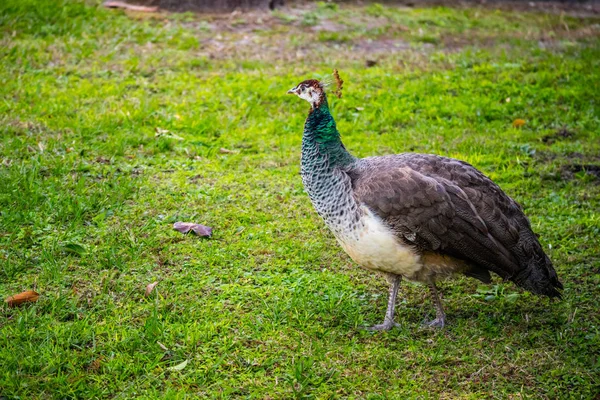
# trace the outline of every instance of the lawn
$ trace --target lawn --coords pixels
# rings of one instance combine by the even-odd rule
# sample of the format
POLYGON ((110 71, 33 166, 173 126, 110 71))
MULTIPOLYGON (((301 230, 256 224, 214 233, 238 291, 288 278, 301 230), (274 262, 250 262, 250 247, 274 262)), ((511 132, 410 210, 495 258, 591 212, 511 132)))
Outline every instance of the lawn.
POLYGON ((404 7, 391 5, 310 3, 273 12, 206 16, 184 13, 127 13, 76 0, 3 0, 0 4, 0 290, 2 299, 26 290, 38 291, 39 301, 16 307, 0 304, 0 399, 249 398, 296 398, 595 399, 600 391, 600 16, 471 7, 404 7), (361 326, 382 322, 388 286, 382 278, 358 267, 346 256, 312 208, 299 177, 301 135, 309 105, 285 92, 304 79, 327 76, 336 67, 345 81, 343 98, 331 99, 332 111, 347 148, 359 157, 411 151, 433 153, 464 159, 483 171, 522 205, 565 286, 563 301, 540 298, 497 279, 489 286, 459 276, 441 283, 448 325, 439 331, 419 327, 435 313, 426 287, 402 282, 396 319, 402 326, 385 333, 366 332, 361 326), (181 234, 172 228, 175 221, 198 222, 214 228, 210 239, 181 234), (159 282, 148 296, 146 286, 159 282))

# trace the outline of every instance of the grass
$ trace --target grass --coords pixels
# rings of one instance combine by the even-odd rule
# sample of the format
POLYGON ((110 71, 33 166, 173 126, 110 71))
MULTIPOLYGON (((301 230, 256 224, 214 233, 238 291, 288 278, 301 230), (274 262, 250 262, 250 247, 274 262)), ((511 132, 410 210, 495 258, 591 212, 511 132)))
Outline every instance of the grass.
POLYGON ((185 14, 126 14, 75 0, 6 0, 0 3, 0 296, 36 289, 41 295, 38 302, 14 309, 0 304, 0 398, 367 398, 555 398, 594 399, 600 391, 600 255, 600 157, 600 22, 599 18, 468 7, 403 8, 393 6, 316 3, 267 14, 242 14, 231 18, 185 14), (433 316, 433 307, 423 286, 402 284, 397 320, 402 327, 386 333, 365 332, 360 326, 380 322, 386 306, 386 282, 351 263, 313 211, 299 178, 299 146, 307 105, 284 92, 301 80, 327 75, 336 66, 346 81, 344 98, 333 101, 333 112, 348 148, 359 157, 410 151, 437 153, 467 160, 490 176, 523 205, 565 285, 564 300, 554 303, 498 281, 485 287, 463 277, 441 283, 449 326, 439 331, 419 329, 420 322, 433 316), (200 222, 215 228, 211 239, 182 235, 172 229, 173 221, 200 222), (151 296, 143 295, 147 284, 159 281, 151 296), (525 120, 523 127, 512 126, 515 119, 525 120))

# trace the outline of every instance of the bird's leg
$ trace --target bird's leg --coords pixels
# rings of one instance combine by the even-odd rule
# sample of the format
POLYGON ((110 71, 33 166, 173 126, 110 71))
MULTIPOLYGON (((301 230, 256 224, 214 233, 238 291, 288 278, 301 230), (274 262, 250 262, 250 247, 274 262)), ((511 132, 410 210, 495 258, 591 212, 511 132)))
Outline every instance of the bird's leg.
POLYGON ((444 327, 445 323, 445 314, 443 310, 442 304, 440 300, 437 288, 434 282, 430 282, 428 285, 431 291, 432 296, 436 310, 436 318, 433 320, 425 323, 424 325, 428 327, 433 327, 440 328, 444 327))
POLYGON ((395 326, 400 326, 394 322, 395 304, 400 282, 401 282, 401 275, 389 275, 390 286, 389 293, 387 309, 383 324, 378 324, 374 326, 366 328, 367 330, 376 331, 380 331, 389 330, 395 326))

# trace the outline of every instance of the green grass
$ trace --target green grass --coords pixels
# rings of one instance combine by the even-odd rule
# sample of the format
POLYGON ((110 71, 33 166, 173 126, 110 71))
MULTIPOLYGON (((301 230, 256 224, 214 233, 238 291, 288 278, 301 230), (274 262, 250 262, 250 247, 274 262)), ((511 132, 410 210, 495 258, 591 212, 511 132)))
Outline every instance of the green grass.
POLYGON ((37 303, 13 309, 0 304, 0 398, 44 399, 53 398, 426 398, 595 398, 600 391, 600 182, 592 169, 600 164, 600 22, 598 18, 472 8, 410 8, 319 4, 260 16, 241 14, 231 21, 188 14, 130 15, 74 0, 4 0, 0 5, 0 296, 35 289, 42 295, 37 303), (347 147, 358 157, 410 151, 437 153, 467 160, 490 176, 523 205, 565 285, 564 300, 554 303, 498 281, 486 287, 462 277, 441 283, 449 326, 439 332, 418 328, 434 312, 424 287, 403 283, 397 313, 401 328, 385 333, 365 332, 360 326, 381 322, 388 292, 384 280, 352 264, 313 211, 299 178, 300 140, 308 105, 284 93, 303 79, 327 75, 336 66, 346 82, 344 98, 332 101, 334 115, 347 147), (177 220, 199 222, 215 228, 211 239, 180 235, 171 226, 177 220), (159 280, 152 295, 144 297, 145 286, 159 280), (511 125, 517 117, 527 122, 521 129, 511 125), (365 68, 365 60, 377 61, 373 68, 365 68))

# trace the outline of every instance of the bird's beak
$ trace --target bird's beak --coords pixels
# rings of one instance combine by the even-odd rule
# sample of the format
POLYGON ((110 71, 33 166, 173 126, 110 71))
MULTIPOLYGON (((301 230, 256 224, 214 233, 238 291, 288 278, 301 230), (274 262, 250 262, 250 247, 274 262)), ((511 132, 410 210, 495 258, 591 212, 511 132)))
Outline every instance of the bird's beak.
POLYGON ((297 94, 297 87, 293 87, 293 88, 287 91, 287 94, 297 94))

